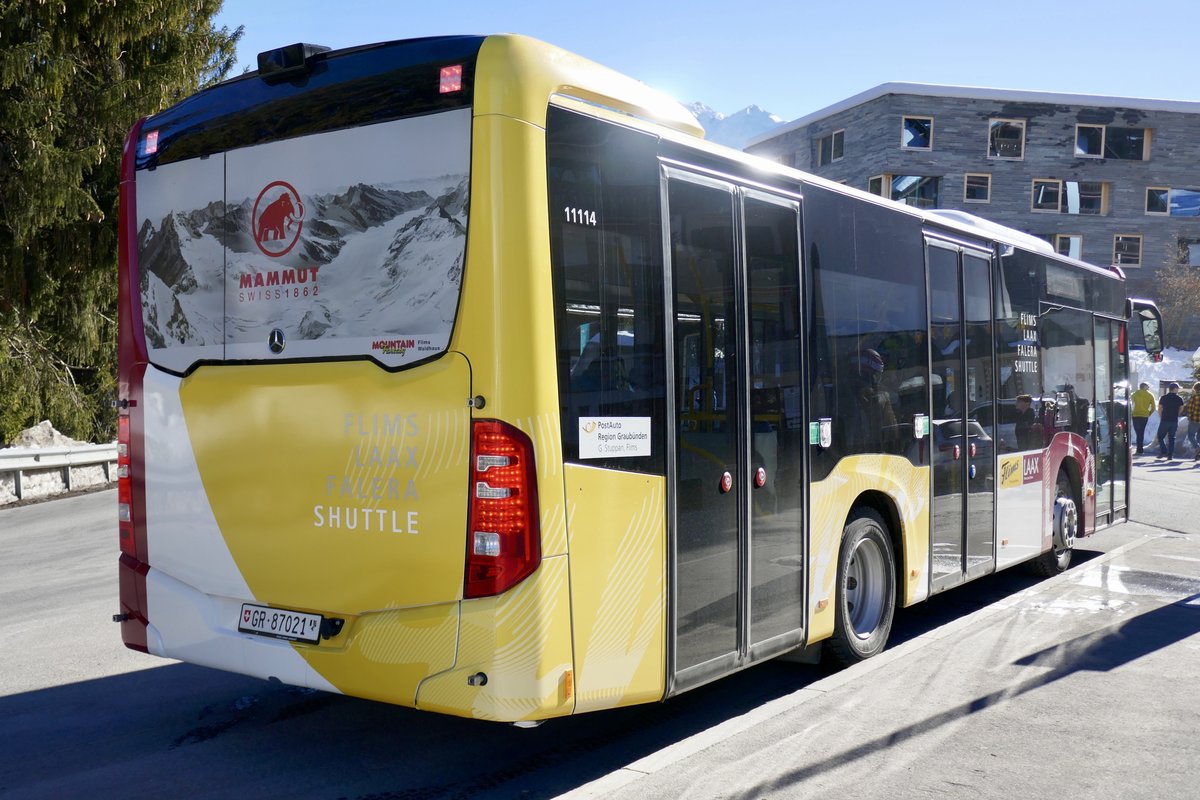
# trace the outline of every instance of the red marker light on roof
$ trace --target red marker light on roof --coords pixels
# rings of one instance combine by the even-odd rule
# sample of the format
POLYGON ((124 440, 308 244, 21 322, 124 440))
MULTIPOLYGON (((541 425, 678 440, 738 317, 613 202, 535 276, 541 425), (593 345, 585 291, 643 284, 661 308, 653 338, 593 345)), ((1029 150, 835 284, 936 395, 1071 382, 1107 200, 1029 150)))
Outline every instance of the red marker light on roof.
POLYGON ((144 141, 144 155, 148 156, 156 153, 158 148, 159 131, 155 130, 146 134, 144 141))
POLYGON ((441 68, 440 75, 439 93, 444 94, 461 91, 462 87, 462 65, 454 65, 441 68))

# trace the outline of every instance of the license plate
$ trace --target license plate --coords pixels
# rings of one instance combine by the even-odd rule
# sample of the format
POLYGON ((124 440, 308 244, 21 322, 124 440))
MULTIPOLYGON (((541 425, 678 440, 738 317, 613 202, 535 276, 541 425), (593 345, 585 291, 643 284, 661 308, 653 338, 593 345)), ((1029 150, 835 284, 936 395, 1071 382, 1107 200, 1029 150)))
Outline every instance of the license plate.
POLYGON ((320 615, 249 604, 242 604, 238 627, 238 631, 291 641, 299 641, 314 644, 319 643, 322 619, 320 615))

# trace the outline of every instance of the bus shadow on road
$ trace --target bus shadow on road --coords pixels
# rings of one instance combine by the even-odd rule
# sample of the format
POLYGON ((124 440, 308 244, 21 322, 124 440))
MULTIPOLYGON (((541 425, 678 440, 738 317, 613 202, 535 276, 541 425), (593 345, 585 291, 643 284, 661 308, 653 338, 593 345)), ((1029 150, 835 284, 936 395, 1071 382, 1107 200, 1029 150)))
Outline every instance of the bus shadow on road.
POLYGON ((0 752, 0 795, 19 797, 107 796, 95 787, 121 786, 120 796, 275 797, 283 785, 289 798, 551 797, 794 690, 826 674, 816 666, 772 665, 742 673, 667 702, 553 720, 533 730, 433 714, 372 701, 285 686, 199 666, 175 663, 123 674, 0 697, 0 752), (339 768, 357 764, 370 768, 339 768))
POLYGON ((894 747, 1007 701, 1017 698, 1082 672, 1110 672, 1182 641, 1200 632, 1200 592, 1121 622, 1030 654, 1014 661, 1014 665, 1044 670, 1033 677, 1002 689, 985 694, 909 725, 889 731, 859 745, 822 759, 820 763, 785 772, 775 779, 753 787, 748 796, 761 796, 786 790, 815 777, 883 749, 894 747))
MULTIPOLYGON (((1026 590, 1040 585, 1046 579, 1018 566, 985 576, 931 597, 924 602, 898 610, 892 634, 889 640, 890 648, 927 633, 936 627, 948 623, 1026 590)), ((1077 570, 1099 556, 1104 552, 1077 547, 1072 552, 1072 562, 1068 572, 1077 570)))
MULTIPOLYGON (((425 713, 385 704, 286 686, 188 664, 171 664, 105 678, 0 697, 0 746, 7 757, 0 766, 0 792, 32 797, 93 796, 92 786, 120 785, 124 794, 169 795, 185 785, 191 797, 258 796, 275 793, 285 779, 290 797, 553 797, 828 677, 829 667, 771 661, 660 703, 552 720, 533 730, 425 713), (336 764, 370 764, 370 770, 331 769, 336 764)), ((846 761, 903 737, 914 737, 1018 693, 1031 691, 1082 669, 1111 669, 1196 631, 1200 608, 1168 608, 1129 620, 1118 628, 1028 656, 1030 663, 1049 670, 1019 687, 984 697, 842 754, 846 761)), ((898 644, 1038 584, 1039 579, 1011 569, 940 595, 899 613, 893 642, 898 644)), ((1076 566, 1100 555, 1079 549, 1076 566)), ((801 770, 784 781, 804 780, 809 774, 801 770)))

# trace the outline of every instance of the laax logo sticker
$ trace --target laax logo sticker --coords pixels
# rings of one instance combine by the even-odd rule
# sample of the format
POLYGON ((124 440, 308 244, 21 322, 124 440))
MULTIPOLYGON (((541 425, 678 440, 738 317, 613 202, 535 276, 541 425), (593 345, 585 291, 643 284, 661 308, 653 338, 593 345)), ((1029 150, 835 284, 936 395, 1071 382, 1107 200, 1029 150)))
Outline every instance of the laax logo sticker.
POLYGON ((303 225, 304 207, 298 192, 289 184, 283 181, 273 181, 262 190, 255 202, 252 214, 255 241, 260 250, 269 257, 280 257, 291 251, 298 242, 303 225))

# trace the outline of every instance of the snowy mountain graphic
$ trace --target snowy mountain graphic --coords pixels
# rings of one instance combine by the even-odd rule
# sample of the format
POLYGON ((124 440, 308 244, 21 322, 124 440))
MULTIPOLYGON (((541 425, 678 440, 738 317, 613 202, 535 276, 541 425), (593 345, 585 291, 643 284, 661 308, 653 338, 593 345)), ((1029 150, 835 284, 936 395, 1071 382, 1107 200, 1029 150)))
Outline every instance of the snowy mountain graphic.
POLYGON ((451 175, 406 186, 356 184, 340 191, 303 196, 305 212, 298 246, 281 258, 266 257, 255 243, 251 224, 253 197, 233 203, 212 202, 199 209, 170 211, 155 221, 144 219, 139 232, 142 305, 146 334, 151 347, 216 345, 263 340, 272 328, 281 327, 291 339, 307 340, 449 330, 457 304, 466 239, 467 176, 451 175))

